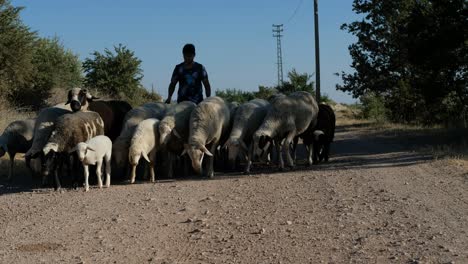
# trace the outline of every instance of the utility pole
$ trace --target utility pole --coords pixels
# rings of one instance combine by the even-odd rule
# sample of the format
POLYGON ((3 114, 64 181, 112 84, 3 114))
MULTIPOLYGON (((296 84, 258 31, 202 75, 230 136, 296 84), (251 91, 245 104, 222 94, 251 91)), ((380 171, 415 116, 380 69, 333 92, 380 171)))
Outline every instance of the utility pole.
POLYGON ((277 55, 278 81, 278 87, 280 87, 283 83, 283 74, 282 59, 281 40, 282 35, 281 32, 283 32, 283 24, 281 24, 277 25, 273 24, 273 37, 276 37, 277 41, 277 55))
POLYGON ((320 103, 320 66, 319 45, 319 37, 318 16, 318 0, 314 0, 314 14, 315 34, 315 52, 316 72, 316 99, 317 103, 320 103))

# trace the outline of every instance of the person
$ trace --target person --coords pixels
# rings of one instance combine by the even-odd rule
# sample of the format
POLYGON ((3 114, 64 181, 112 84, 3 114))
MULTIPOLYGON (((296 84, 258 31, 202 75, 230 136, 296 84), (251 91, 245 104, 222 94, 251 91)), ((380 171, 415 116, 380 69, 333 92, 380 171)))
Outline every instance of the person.
POLYGON ((186 44, 183 48, 183 54, 184 62, 177 65, 174 70, 172 75, 171 82, 168 89, 168 97, 165 102, 165 103, 169 104, 175 89, 176 84, 179 83, 179 87, 177 95, 177 103, 184 101, 191 101, 197 104, 201 102, 203 99, 202 82, 205 89, 206 98, 211 96, 211 87, 208 79, 208 75, 203 65, 194 61, 195 54, 195 46, 192 44, 186 44))

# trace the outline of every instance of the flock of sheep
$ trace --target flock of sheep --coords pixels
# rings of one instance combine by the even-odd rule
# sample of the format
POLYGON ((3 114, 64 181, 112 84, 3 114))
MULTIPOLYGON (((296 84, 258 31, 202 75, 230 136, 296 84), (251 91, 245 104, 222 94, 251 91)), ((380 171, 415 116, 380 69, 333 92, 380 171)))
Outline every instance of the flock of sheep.
POLYGON ((313 96, 306 92, 296 92, 289 95, 277 94, 267 100, 255 99, 243 104, 228 102, 219 97, 209 97, 197 105, 188 101, 177 104, 149 103, 132 109, 130 105, 123 101, 99 101, 85 89, 74 88, 69 91, 67 102, 41 110, 36 118, 12 122, 0 137, 0 157, 7 153, 11 156, 8 178, 12 178, 15 153, 25 153, 25 160, 33 175, 41 175, 43 185, 52 180, 56 189, 61 188, 60 177, 64 164, 76 187, 80 178, 76 175, 82 164, 85 190, 89 191, 89 165, 96 165, 97 186, 102 187, 102 172, 105 168, 105 186, 109 188, 111 181, 111 169, 126 172, 124 177, 134 184, 137 174, 137 166, 142 158, 147 162, 150 181, 155 182, 155 166, 163 160, 167 167, 166 176, 171 177, 174 163, 188 174, 191 168, 198 174, 211 178, 214 176, 214 162, 221 160, 234 168, 236 163, 245 163, 244 172, 250 173, 252 161, 269 162, 272 154, 276 152, 279 168, 284 170, 285 164, 283 154, 286 158, 286 166, 294 168, 296 147, 300 137, 306 148, 308 166, 328 159, 330 144, 333 140, 335 127, 335 116, 331 107, 325 104, 318 105, 313 96))

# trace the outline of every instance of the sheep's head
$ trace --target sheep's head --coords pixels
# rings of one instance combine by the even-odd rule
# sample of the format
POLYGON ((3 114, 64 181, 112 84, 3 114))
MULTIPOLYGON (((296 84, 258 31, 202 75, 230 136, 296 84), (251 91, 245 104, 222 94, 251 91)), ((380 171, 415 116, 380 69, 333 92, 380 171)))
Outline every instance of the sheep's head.
POLYGON ((201 174, 202 174, 202 163, 204 155, 213 156, 213 155, 204 145, 196 144, 184 144, 184 150, 181 155, 183 155, 187 153, 192 161, 192 166, 196 173, 201 174))
POLYGON ((56 164, 56 160, 58 156, 58 145, 55 143, 49 143, 43 148, 42 152, 44 156, 43 155, 42 164, 42 173, 43 177, 49 176, 50 172, 54 170, 56 164))
POLYGON ((160 122, 158 130, 159 130, 160 141, 160 145, 166 145, 169 139, 169 135, 171 134, 172 130, 172 129, 168 124, 160 122))
POLYGON ((253 138, 254 150, 254 157, 258 159, 259 158, 264 157, 266 152, 268 152, 272 142, 272 138, 266 135, 262 134, 258 134, 256 133, 253 138))
POLYGON ((248 151, 248 149, 245 143, 240 139, 235 139, 229 138, 226 142, 223 147, 228 149, 228 157, 229 161, 233 162, 239 154, 240 153, 247 153, 248 151))
POLYGON ((319 155, 321 153, 326 142, 325 143, 326 139, 325 133, 321 130, 315 130, 313 133, 313 143, 314 151, 318 151, 317 152, 319 155))
POLYGON ((88 151, 95 151, 94 149, 90 147, 87 143, 83 142, 79 142, 71 151, 70 149, 70 153, 76 151, 79 159, 82 163, 83 161, 87 155, 88 151))
POLYGON ((79 88, 72 88, 68 93, 68 99, 66 103, 66 104, 70 104, 72 111, 74 112, 82 110, 87 110, 88 106, 88 102, 92 102, 94 99, 98 99, 98 98, 92 95, 88 90, 79 88))

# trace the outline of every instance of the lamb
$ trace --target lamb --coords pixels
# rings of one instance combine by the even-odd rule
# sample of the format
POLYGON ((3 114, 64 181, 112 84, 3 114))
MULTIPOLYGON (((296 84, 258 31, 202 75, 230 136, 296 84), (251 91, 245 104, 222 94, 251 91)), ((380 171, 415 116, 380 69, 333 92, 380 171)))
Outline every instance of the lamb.
POLYGON ((50 172, 54 173, 56 187, 56 191, 61 188, 60 181, 58 177, 58 168, 60 168, 63 161, 67 159, 70 152, 78 143, 87 141, 96 136, 104 134, 104 123, 98 113, 90 111, 82 112, 71 113, 73 114, 66 114, 57 118, 54 129, 48 141, 42 150, 44 156, 43 163, 43 177, 47 177, 50 172))
POLYGON ((149 118, 155 118, 161 120, 164 116, 168 107, 166 104, 160 103, 148 103, 138 107, 131 110, 125 115, 123 128, 116 140, 113 143, 113 159, 118 168, 123 168, 127 165, 128 157, 128 151, 130 144, 131 139, 134 133, 136 126, 142 121, 149 118))
POLYGON ((17 153, 25 153, 31 148, 34 129, 35 119, 26 119, 12 122, 6 127, 3 133, 0 137, 0 157, 1 157, 8 153, 10 160, 10 164, 8 174, 8 180, 10 181, 12 178, 15 160, 14 160, 17 153))
POLYGON ((89 191, 89 172, 88 165, 96 165, 96 172, 98 183, 98 187, 102 189, 102 177, 101 179, 102 172, 101 168, 104 160, 105 164, 105 169, 106 177, 105 186, 110 187, 111 164, 112 142, 107 136, 101 135, 92 138, 85 142, 81 142, 76 145, 71 151, 72 152, 76 151, 78 155, 78 158, 82 164, 84 169, 85 187, 85 191, 89 191))
POLYGON ((135 182, 136 174, 136 168, 138 164, 141 157, 143 157, 149 163, 150 171, 150 178, 151 182, 155 182, 154 166, 156 158, 156 152, 159 146, 159 131, 158 133, 159 120, 154 118, 150 118, 143 121, 136 127, 135 132, 131 140, 129 151, 129 157, 128 155, 129 162, 132 167, 130 182, 133 183, 135 182))
POLYGON ((213 162, 213 154, 215 151, 223 136, 227 135, 230 122, 230 110, 228 106, 222 98, 215 96, 207 98, 195 107, 190 116, 190 125, 188 143, 184 145, 184 153, 188 153, 188 154, 192 161, 192 166, 198 174, 203 174, 202 165, 204 154, 208 156, 207 168, 205 176, 212 178, 214 177, 213 162))
POLYGON ((286 156, 288 165, 291 169, 295 166, 289 150, 291 144, 295 137, 301 134, 308 128, 311 123, 315 125, 318 113, 318 106, 314 98, 310 93, 302 91, 298 91, 287 96, 283 95, 278 95, 272 98, 271 106, 262 124, 254 134, 253 138, 254 142, 254 153, 258 155, 265 151, 267 147, 271 144, 272 140, 275 140, 279 159, 279 166, 282 171, 284 168, 284 162, 281 153, 281 146, 283 147, 283 151, 286 156))
POLYGON ((66 103, 64 104, 66 105, 70 104, 70 107, 73 112, 81 111, 85 111, 88 110, 89 104, 91 102, 95 99, 99 99, 91 94, 87 89, 77 88, 72 88, 68 93, 68 99, 66 103))
POLYGON ((262 123, 270 105, 268 101, 261 99, 254 99, 239 106, 234 117, 232 118, 233 124, 230 135, 224 146, 228 148, 228 157, 231 162, 235 161, 236 157, 240 154, 246 158, 246 166, 244 169, 244 173, 249 173, 252 161, 253 151, 252 136, 262 123))
POLYGON ((314 128, 312 140, 313 140, 313 161, 315 164, 322 161, 323 159, 327 162, 329 158, 329 153, 330 145, 334 138, 336 118, 333 109, 329 105, 323 104, 319 104, 319 109, 316 126, 314 128))

